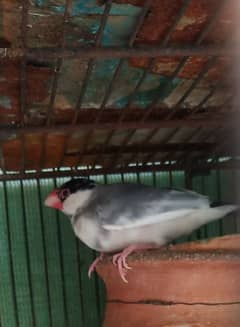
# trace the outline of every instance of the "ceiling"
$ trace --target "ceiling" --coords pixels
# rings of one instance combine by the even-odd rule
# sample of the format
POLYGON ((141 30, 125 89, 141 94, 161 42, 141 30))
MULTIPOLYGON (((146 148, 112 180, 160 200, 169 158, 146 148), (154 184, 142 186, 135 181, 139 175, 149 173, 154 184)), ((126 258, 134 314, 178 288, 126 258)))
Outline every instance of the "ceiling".
POLYGON ((230 167, 238 165, 235 157, 240 154, 234 145, 233 132, 236 125, 234 99, 235 94, 233 77, 236 49, 233 45, 237 21, 236 1, 204 0, 146 0, 104 1, 84 0, 53 0, 11 1, 3 0, 1 4, 0 50, 0 134, 2 179, 14 176, 43 175, 51 169, 56 176, 65 166, 75 173, 78 168, 83 174, 134 171, 184 169, 200 167, 230 167), (231 158, 228 162, 216 160, 224 157, 231 158))

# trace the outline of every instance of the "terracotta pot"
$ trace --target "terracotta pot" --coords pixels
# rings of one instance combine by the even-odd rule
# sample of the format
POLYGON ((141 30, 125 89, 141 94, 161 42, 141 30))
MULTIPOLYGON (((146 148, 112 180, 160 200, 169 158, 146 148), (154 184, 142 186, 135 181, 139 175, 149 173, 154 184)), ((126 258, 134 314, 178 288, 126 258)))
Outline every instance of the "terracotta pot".
POLYGON ((98 272, 105 282, 107 291, 107 300, 104 327, 168 327, 172 326, 185 327, 200 327, 204 326, 215 327, 240 327, 240 235, 232 235, 205 241, 188 243, 132 255, 128 261, 132 268, 127 274, 128 284, 125 284, 120 278, 115 267, 107 258, 98 268, 98 272))

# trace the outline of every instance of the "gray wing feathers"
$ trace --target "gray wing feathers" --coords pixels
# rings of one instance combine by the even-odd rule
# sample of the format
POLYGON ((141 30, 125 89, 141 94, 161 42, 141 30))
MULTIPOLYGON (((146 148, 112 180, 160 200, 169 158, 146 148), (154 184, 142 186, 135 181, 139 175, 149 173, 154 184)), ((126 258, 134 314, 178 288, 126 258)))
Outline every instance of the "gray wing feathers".
POLYGON ((171 219, 181 217, 189 213, 196 209, 203 208, 209 208, 209 202, 208 198, 192 191, 177 189, 159 189, 143 185, 127 184, 118 184, 116 185, 98 185, 95 194, 95 209, 103 227, 106 229, 121 229, 124 227, 136 226, 155 223, 159 221, 165 221, 171 219))

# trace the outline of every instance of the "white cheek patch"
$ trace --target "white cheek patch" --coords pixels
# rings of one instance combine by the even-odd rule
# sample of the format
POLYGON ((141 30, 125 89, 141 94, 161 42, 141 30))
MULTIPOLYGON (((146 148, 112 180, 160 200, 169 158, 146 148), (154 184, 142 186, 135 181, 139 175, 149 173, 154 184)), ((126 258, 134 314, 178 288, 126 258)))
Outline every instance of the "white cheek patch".
POLYGON ((65 214, 70 215, 74 215, 78 209, 85 206, 89 200, 92 194, 92 190, 86 190, 82 191, 79 191, 74 193, 67 197, 67 199, 63 202, 63 206, 62 210, 65 214))

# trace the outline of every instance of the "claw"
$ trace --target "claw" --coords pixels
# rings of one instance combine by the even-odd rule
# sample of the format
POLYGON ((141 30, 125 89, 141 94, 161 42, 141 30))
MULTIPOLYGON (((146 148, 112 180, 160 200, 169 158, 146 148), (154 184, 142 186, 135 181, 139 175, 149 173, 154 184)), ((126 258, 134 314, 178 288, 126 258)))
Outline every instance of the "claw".
POLYGON ((103 252, 99 257, 96 258, 90 266, 88 271, 88 275, 89 279, 91 278, 91 274, 95 271, 96 267, 101 260, 102 262, 102 260, 104 256, 103 252))
POLYGON ((125 276, 126 276, 126 270, 124 269, 122 263, 123 265, 122 258, 119 258, 118 263, 117 261, 119 273, 122 280, 126 283, 128 283, 128 282, 125 276))
POLYGON ((119 254, 115 254, 112 259, 113 264, 116 266, 117 264, 118 259, 121 254, 117 253, 119 254))
POLYGON ((133 269, 127 264, 126 259, 126 257, 124 253, 118 253, 114 255, 112 261, 114 265, 118 267, 118 270, 121 278, 125 283, 129 283, 128 282, 126 278, 127 271, 125 270, 133 269))
POLYGON ((126 261, 126 257, 123 257, 122 259, 123 267, 129 270, 133 269, 132 268, 132 267, 129 266, 126 261))
POLYGON ((88 272, 88 277, 90 280, 91 276, 91 275, 95 270, 97 264, 95 264, 95 260, 90 266, 88 272))
POLYGON ((119 260, 123 261, 122 262, 122 266, 127 269, 129 270, 133 269, 127 264, 126 259, 126 255, 123 253, 118 253, 114 255, 112 261, 115 266, 117 266, 119 260))
POLYGON ((133 244, 135 245, 131 245, 126 248, 120 253, 115 254, 112 259, 113 264, 116 266, 117 266, 121 279, 126 283, 128 283, 126 276, 127 270, 133 269, 128 265, 128 264, 126 260, 129 254, 130 255, 133 251, 152 249, 158 247, 156 244, 133 244))

